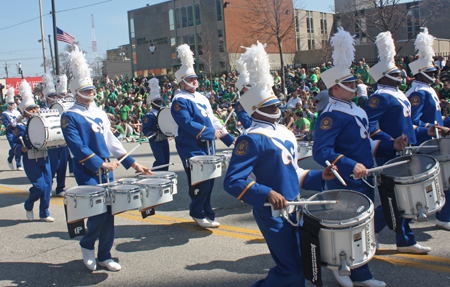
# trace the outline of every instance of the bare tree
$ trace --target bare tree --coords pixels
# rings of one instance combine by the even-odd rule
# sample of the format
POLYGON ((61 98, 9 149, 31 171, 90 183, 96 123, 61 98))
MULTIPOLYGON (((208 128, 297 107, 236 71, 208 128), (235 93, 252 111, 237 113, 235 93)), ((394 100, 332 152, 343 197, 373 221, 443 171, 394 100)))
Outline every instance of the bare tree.
POLYGON ((295 26, 294 17, 294 9, 293 0, 251 0, 245 1, 248 8, 242 14, 243 20, 245 24, 243 28, 249 33, 258 36, 267 43, 271 43, 275 44, 279 51, 281 66, 282 88, 283 92, 285 88, 285 76, 283 50, 283 43, 289 39, 295 38, 294 30, 295 26))
POLYGON ((210 76, 211 76, 214 63, 217 56, 217 38, 218 40, 217 30, 208 25, 202 25, 201 42, 201 48, 202 54, 199 53, 199 58, 206 66, 208 70, 210 76))
POLYGON ((325 63, 332 60, 332 55, 333 49, 330 43, 330 41, 322 41, 322 37, 317 37, 315 42, 316 44, 316 48, 314 52, 317 58, 320 59, 321 63, 325 63))

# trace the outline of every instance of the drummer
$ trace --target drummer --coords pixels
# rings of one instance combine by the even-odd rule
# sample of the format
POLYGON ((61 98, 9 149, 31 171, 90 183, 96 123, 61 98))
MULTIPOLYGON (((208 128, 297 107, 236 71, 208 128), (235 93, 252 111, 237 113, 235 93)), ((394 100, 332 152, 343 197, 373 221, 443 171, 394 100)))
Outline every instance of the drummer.
MULTIPOLYGON (((126 151, 110 130, 110 123, 105 112, 95 106, 94 100, 95 96, 95 87, 93 86, 88 65, 83 53, 74 44, 74 49, 69 55, 69 61, 73 77, 69 85, 70 89, 75 94, 76 102, 73 107, 63 113, 61 119, 61 126, 66 141, 74 157, 74 172, 77 185, 95 185, 106 182, 108 177, 113 182, 113 172, 121 165, 116 161, 109 161, 110 152, 118 159, 124 158, 122 163, 125 168, 133 167, 137 172, 144 172, 145 168, 137 163, 126 151), (101 182, 98 181, 101 176, 101 182)), ((114 237, 114 217, 111 213, 111 206, 108 206, 105 213, 88 218, 86 235, 81 239, 80 244, 84 263, 88 269, 95 270, 97 266, 94 249, 95 241, 99 238, 98 255, 98 264, 107 268, 112 271, 119 271, 122 267, 111 258, 110 251, 113 245, 114 237)))
MULTIPOLYGON (((251 88, 249 81, 250 81, 248 71, 246 66, 242 59, 242 55, 241 57, 236 63, 239 74, 239 79, 236 81, 235 86, 238 91, 240 91, 240 95, 242 95, 246 92, 251 88)), ((235 108, 238 119, 244 128, 247 129, 251 127, 252 123, 252 119, 241 105, 240 101, 238 101, 235 108)))
POLYGON ((21 163, 20 156, 15 156, 14 152, 13 145, 13 138, 14 130, 16 126, 17 122, 20 118, 20 112, 16 109, 17 107, 14 100, 14 88, 10 87, 7 91, 6 104, 7 102, 7 110, 2 113, 2 122, 5 127, 6 131, 6 137, 9 143, 11 148, 8 153, 9 155, 7 159, 9 169, 14 169, 13 160, 15 158, 17 170, 23 171, 21 163))
MULTIPOLYGON (((67 159, 69 151, 67 146, 63 147, 52 148, 48 150, 48 154, 50 158, 50 162, 52 175, 52 179, 56 175, 56 183, 57 183, 55 192, 57 196, 63 196, 62 192, 64 191, 65 185, 66 171, 67 163, 67 159)), ((59 100, 59 98, 54 85, 52 76, 48 71, 42 78, 44 85, 43 94, 46 99, 46 109, 50 109, 51 106, 59 100)))
POLYGON ((213 187, 214 179, 207 180, 195 185, 191 185, 191 179, 189 166, 186 161, 191 157, 212 154, 213 149, 211 147, 215 144, 214 140, 219 138, 229 147, 235 140, 222 126, 219 120, 214 116, 208 99, 196 91, 198 84, 198 80, 193 67, 194 60, 192 52, 187 44, 183 44, 177 48, 178 54, 182 64, 180 68, 175 74, 182 90, 178 90, 173 99, 171 110, 172 116, 178 126, 175 136, 176 148, 183 164, 187 175, 189 186, 189 193, 191 198, 190 209, 190 215, 198 225, 204 228, 214 228, 219 227, 220 223, 215 220, 215 213, 211 206, 211 194, 213 187))
MULTIPOLYGON (((328 89, 330 98, 328 106, 318 118, 313 149, 313 157, 320 164, 326 167, 325 160, 337 165, 347 185, 346 189, 358 191, 364 194, 374 201, 374 190, 361 181, 351 178, 352 172, 357 179, 368 175, 367 168, 373 167, 373 157, 395 157, 395 150, 403 150, 407 143, 407 136, 404 141, 400 136, 395 140, 372 141, 369 136, 367 114, 352 101, 355 95, 356 89, 356 80, 351 73, 349 68, 353 60, 354 54, 348 55, 348 51, 354 51, 354 40, 349 33, 338 27, 338 32, 332 37, 332 43, 342 43, 334 46, 333 57, 335 66, 322 73, 321 77, 328 89)), ((332 270, 335 277, 342 286, 385 286, 385 283, 374 279, 367 264, 353 270, 350 276, 340 276, 336 270, 332 270)), ((335 179, 327 182, 328 189, 342 189, 343 185, 335 179)))
MULTIPOLYGON (((157 120, 158 114, 162 107, 162 100, 160 96, 159 84, 159 80, 156 78, 152 78, 149 82, 150 93, 147 100, 149 104, 152 108, 145 116, 143 120, 143 132, 146 137, 149 137, 149 143, 155 159, 152 167, 168 164, 170 160, 170 153, 169 144, 166 136, 160 131, 157 120)), ((161 171, 168 171, 168 167, 158 169, 161 171)))
POLYGON ((52 182, 52 176, 49 156, 42 151, 36 152, 32 151, 32 146, 27 135, 27 126, 29 118, 34 114, 39 113, 39 108, 35 103, 31 87, 26 80, 22 80, 19 90, 23 101, 19 104, 19 108, 22 112, 23 120, 17 124, 14 131, 13 146, 16 156, 20 157, 23 156, 23 161, 26 174, 32 185, 29 191, 29 196, 25 203, 26 216, 28 220, 33 221, 34 217, 33 210, 34 202, 40 200, 39 209, 39 216, 41 221, 49 222, 53 222, 54 218, 50 216, 49 210, 52 182), (35 158, 30 158, 30 154, 34 154, 35 158), (28 153, 29 149, 32 153, 28 153))
POLYGON ((224 189, 233 196, 253 206, 253 215, 268 245, 271 255, 277 266, 271 269, 267 277, 257 282, 252 286, 305 286, 305 277, 303 273, 298 229, 280 217, 271 217, 271 208, 263 206, 267 201, 271 203, 274 209, 278 210, 287 207, 287 200, 291 201, 295 199, 302 188, 313 190, 322 190, 324 186, 323 180, 332 180, 334 176, 331 171, 332 165, 323 171, 310 171, 299 168, 297 164, 297 142, 295 136, 284 126, 276 123, 281 114, 277 105, 281 103, 275 96, 271 88, 274 83, 270 73, 270 68, 264 47, 259 41, 256 45, 252 45, 242 57, 248 63, 258 64, 255 58, 267 60, 266 64, 254 71, 250 71, 258 80, 252 84, 252 88, 241 97, 241 103, 253 119, 253 125, 238 138, 236 144, 224 182, 224 189))

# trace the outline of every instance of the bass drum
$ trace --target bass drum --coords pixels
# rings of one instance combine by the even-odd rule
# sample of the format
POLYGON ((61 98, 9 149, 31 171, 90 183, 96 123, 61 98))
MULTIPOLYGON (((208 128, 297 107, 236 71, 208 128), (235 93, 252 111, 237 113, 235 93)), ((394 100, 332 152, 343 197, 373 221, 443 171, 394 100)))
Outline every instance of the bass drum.
POLYGON ((168 137, 172 137, 175 136, 176 130, 177 132, 178 127, 171 114, 170 108, 164 108, 159 111, 157 118, 157 123, 161 132, 168 137))
POLYGON ((28 121, 27 128, 27 134, 32 146, 38 150, 62 147, 67 146, 60 126, 60 115, 47 115, 43 114, 45 115, 31 117, 28 121))

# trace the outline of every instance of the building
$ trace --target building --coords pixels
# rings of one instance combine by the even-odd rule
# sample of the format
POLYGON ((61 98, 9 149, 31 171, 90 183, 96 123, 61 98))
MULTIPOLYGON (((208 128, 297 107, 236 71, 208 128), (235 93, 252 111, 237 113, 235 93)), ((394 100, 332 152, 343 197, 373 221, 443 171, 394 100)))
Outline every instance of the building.
POLYGON ((333 31, 334 21, 334 14, 327 13, 315 11, 310 11, 298 9, 295 9, 295 21, 296 43, 296 50, 299 51, 311 50, 320 49, 325 46, 326 46, 329 41, 331 35, 333 31))
POLYGON ((118 47, 118 48, 107 50, 107 60, 110 61, 119 61, 128 60, 131 58, 130 55, 130 46, 129 44, 125 44, 118 47))
POLYGON ((131 60, 130 45, 126 44, 118 47, 118 48, 107 50, 107 58, 103 61, 102 70, 102 76, 107 76, 111 78, 119 77, 121 75, 125 76, 126 75, 132 76, 133 74, 131 70, 131 60))
MULTIPOLYGON (((262 33, 250 33, 251 19, 257 11, 251 7, 254 0, 225 1, 221 0, 170 0, 159 4, 151 5, 128 12, 129 33, 131 50, 131 67, 134 76, 147 76, 152 73, 156 75, 163 75, 173 72, 180 64, 176 54, 176 47, 184 43, 190 45, 196 59, 196 70, 217 73, 222 70, 234 68, 235 63, 244 50, 240 46, 249 46, 258 40, 265 41, 262 33)), ((295 53, 295 34, 293 28, 283 45, 284 54, 286 63, 292 63, 295 53)), ((273 67, 281 67, 278 47, 273 42, 268 42, 267 50, 273 67)), ((283 14, 291 16, 284 19, 293 19, 294 10, 292 0, 284 0, 283 14)))

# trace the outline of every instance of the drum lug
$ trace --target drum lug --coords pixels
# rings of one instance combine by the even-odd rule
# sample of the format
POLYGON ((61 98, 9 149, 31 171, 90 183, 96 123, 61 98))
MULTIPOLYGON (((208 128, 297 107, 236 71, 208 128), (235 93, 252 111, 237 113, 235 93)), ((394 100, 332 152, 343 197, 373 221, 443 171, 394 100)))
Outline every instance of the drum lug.
POLYGON ((146 196, 148 199, 149 195, 149 191, 150 190, 146 189, 146 196))
POLYGON ((77 208, 77 197, 75 194, 74 201, 74 208, 77 208))
POLYGON ((115 193, 113 193, 112 196, 112 203, 115 203, 115 193))
POLYGON ((346 263, 346 253, 342 251, 339 255, 340 257, 341 265, 338 271, 339 275, 342 276, 350 276, 351 272, 350 268, 346 263))
POLYGON ((93 199, 91 195, 90 200, 90 204, 92 208, 93 206, 93 199))
POLYGON ((201 171, 203 171, 203 164, 201 162, 201 171))
POLYGON ((128 201, 129 204, 131 201, 131 196, 129 191, 127 195, 128 201))
POLYGON ((416 205, 416 207, 418 211, 419 215, 417 216, 417 220, 420 222, 427 221, 427 216, 424 214, 422 205, 419 201, 416 205))

